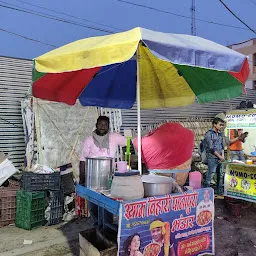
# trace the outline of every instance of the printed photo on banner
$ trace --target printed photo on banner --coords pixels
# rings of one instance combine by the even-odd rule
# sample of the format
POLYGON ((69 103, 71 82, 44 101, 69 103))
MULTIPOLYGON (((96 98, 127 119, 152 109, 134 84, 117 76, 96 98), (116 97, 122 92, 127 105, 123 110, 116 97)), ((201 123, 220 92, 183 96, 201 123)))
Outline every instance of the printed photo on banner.
POLYGON ((210 255, 214 254, 213 220, 214 216, 214 196, 213 189, 208 188, 193 191, 189 191, 185 193, 181 193, 155 197, 146 198, 122 204, 119 238, 119 256, 165 256, 210 255))
POLYGON ((211 221, 213 217, 212 215, 214 211, 214 206, 213 202, 210 198, 210 190, 206 189, 205 189, 203 193, 204 199, 198 204, 196 212, 196 222, 199 226, 203 226, 207 224, 211 221))

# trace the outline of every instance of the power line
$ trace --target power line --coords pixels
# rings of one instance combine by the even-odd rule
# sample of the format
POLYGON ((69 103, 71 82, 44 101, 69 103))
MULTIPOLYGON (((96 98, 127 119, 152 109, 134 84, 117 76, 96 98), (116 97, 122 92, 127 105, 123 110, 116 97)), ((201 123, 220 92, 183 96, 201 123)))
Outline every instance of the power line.
POLYGON ((12 4, 7 3, 2 1, 0 1, 1 2, 5 4, 11 5, 17 7, 17 8, 12 7, 4 5, 0 5, 0 7, 2 7, 26 13, 45 18, 50 19, 57 21, 66 23, 83 27, 104 32, 111 34, 115 32, 108 30, 102 28, 96 27, 91 26, 80 23, 74 21, 59 17, 51 15, 51 14, 41 12, 26 8, 22 7, 12 4), (20 9, 21 8, 23 9, 20 9))
MULTIPOLYGON (((45 18, 51 19, 57 21, 66 23, 74 25, 80 26, 99 31, 104 32, 111 34, 116 32, 96 27, 94 27, 86 25, 69 20, 54 16, 44 13, 40 12, 36 12, 33 10, 25 8, 21 9, 18 8, 14 8, 9 6, 4 5, 0 5, 0 7, 2 7, 18 11, 27 13, 45 18)), ((136 6, 152 10, 159 12, 176 16, 188 19, 191 19, 191 17, 184 15, 178 14, 148 6, 140 4, 138 4, 122 0, 115 0, 126 4, 127 4, 136 6)), ((249 30, 246 28, 244 28, 236 26, 220 23, 215 22, 196 18, 195 20, 211 24, 223 26, 228 27, 245 30, 249 30)), ((6 4, 6 2, 0 1, 1 2, 6 4)), ((8 5, 13 5, 14 7, 13 3, 8 5)))
POLYGON ((39 8, 53 12, 58 14, 65 15, 65 16, 78 19, 88 22, 99 25, 107 27, 120 31, 125 30, 117 27, 111 26, 101 23, 93 21, 79 17, 72 15, 70 15, 70 14, 58 11, 52 9, 37 5, 24 1, 20 0, 13 0, 15 1, 23 3, 39 8))
MULTIPOLYGON (((3 5, 0 4, 0 7, 2 7, 10 9, 27 13, 34 15, 38 15, 38 16, 50 19, 55 19, 53 20, 61 21, 66 23, 70 23, 74 25, 84 26, 87 27, 87 26, 75 23, 70 22, 67 20, 63 20, 63 21, 57 17, 56 18, 53 16, 44 16, 39 13, 40 14, 39 16, 36 12, 34 13, 24 10, 11 7, 3 5)), ((55 48, 57 48, 57 46, 47 43, 43 42, 39 40, 28 37, 17 33, 6 30, 7 29, 0 28, 0 31, 11 34, 12 35, 20 37, 24 39, 32 41, 38 43, 55 48)), ((175 15, 186 18, 192 18, 184 15, 182 15, 176 14, 161 10, 152 7, 136 4, 129 2, 121 0, 116 0, 122 2, 127 3, 141 7, 146 7, 144 8, 152 9, 157 11, 162 12, 169 14, 175 15)), ((214 23, 210 21, 201 20, 199 19, 195 19, 197 20, 215 24, 218 25, 229 26, 229 25, 217 23, 214 23)), ((246 29, 239 27, 232 26, 230 27, 241 29, 246 29)), ((99 29, 95 28, 89 27, 89 28, 98 30, 99 29)), ((112 31, 108 31, 108 33, 115 33, 112 31)), ((251 29, 249 30, 253 31, 255 34, 255 31, 251 29)), ((19 1, 22 2, 26 2, 24 1, 19 1)), ((219 1, 223 2, 221 0, 219 1)), ((0 1, 0 2, 4 2, 2 1, 0 1)), ((44 8, 47 9, 49 8, 44 8)))
MULTIPOLYGON (((123 0, 116 0, 116 1, 131 5, 147 9, 151 9, 150 10, 171 15, 188 19, 191 19, 191 17, 184 15, 171 12, 163 10, 153 7, 145 5, 135 3, 123 0)), ((203 22, 216 25, 228 27, 233 28, 244 30, 248 30, 249 29, 241 27, 225 24, 212 21, 210 21, 202 19, 195 18, 195 20, 202 22, 203 22)))
POLYGON ((248 0, 251 2, 255 4, 256 6, 256 2, 252 0, 248 0))
POLYGON ((0 31, 16 36, 20 37, 24 39, 39 43, 45 45, 49 46, 53 48, 57 48, 57 46, 43 42, 26 36, 24 36, 20 34, 15 33, 2 28, 0 28, 0 31))
MULTIPOLYGON (((61 18, 47 14, 40 12, 36 12, 36 11, 25 8, 22 9, 13 7, 0 4, 0 8, 1 7, 17 11, 30 14, 35 16, 39 16, 44 18, 54 20, 56 21, 65 23, 79 26, 103 32, 111 34, 116 32, 97 27, 93 27, 93 26, 86 25, 76 22, 61 18)), ((1 0, 0 2, 2 2, 1 0)))
POLYGON ((254 30, 243 21, 226 5, 222 0, 219 0, 220 3, 237 19, 242 23, 251 31, 256 34, 256 31, 254 30))

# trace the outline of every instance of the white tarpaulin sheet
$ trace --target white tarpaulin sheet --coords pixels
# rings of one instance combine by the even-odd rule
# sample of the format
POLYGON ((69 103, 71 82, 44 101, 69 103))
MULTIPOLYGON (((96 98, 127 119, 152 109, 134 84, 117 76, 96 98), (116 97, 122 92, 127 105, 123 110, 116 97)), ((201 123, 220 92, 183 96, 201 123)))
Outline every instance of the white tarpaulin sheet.
POLYGON ((29 105, 31 99, 28 99, 23 102, 23 119, 26 124, 27 136, 27 150, 26 154, 28 162, 32 160, 31 165, 38 163, 54 168, 71 162, 74 168, 78 171, 79 157, 84 139, 89 136, 95 128, 96 121, 98 116, 97 108, 93 107, 83 107, 78 103, 73 106, 71 106, 61 103, 50 102, 37 99, 33 99, 33 104, 29 105))
POLYGON ((41 158, 39 161, 42 164, 53 167, 53 168, 59 166, 72 162, 72 166, 76 166, 79 161, 79 157, 84 139, 89 136, 95 128, 96 121, 98 116, 97 109, 94 107, 82 107, 79 103, 73 106, 69 106, 65 104, 40 101, 37 102, 36 109, 36 123, 37 131, 40 130, 41 135, 37 134, 39 150, 41 158))
MULTIPOLYGON (((35 164, 39 164, 48 166, 52 168, 71 163, 76 171, 75 176, 78 176, 79 156, 81 152, 83 143, 86 138, 91 135, 95 127, 97 119, 100 113, 109 117, 110 119, 110 131, 120 132, 120 128, 122 123, 121 110, 105 109, 100 109, 100 111, 95 107, 82 107, 79 102, 73 106, 71 106, 61 103, 46 101, 34 98, 27 98, 22 103, 22 111, 24 126, 26 137, 26 157, 28 169, 30 168, 35 164)), ((118 151, 117 158, 122 157, 118 151)))

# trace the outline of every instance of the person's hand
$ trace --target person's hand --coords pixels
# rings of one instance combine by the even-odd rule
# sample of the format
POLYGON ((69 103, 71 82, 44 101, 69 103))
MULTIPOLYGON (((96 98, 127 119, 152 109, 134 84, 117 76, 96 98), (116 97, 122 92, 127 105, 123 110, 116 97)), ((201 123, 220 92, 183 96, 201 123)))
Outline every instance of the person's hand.
POLYGON ((245 142, 245 138, 248 137, 248 132, 244 132, 246 133, 242 133, 239 137, 239 140, 243 142, 244 143, 245 142))
POLYGON ((172 192, 176 193, 183 192, 181 188, 175 180, 172 185, 172 192))
POLYGON ((140 251, 136 251, 134 255, 135 256, 143 256, 143 255, 140 251))
POLYGON ((222 156, 218 159, 222 162, 226 161, 224 160, 226 159, 222 156))

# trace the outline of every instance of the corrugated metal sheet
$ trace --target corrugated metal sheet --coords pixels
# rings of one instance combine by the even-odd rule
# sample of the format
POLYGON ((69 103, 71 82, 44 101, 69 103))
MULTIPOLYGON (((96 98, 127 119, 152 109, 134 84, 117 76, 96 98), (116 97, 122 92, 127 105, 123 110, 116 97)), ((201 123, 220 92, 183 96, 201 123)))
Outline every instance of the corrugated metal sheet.
MULTIPOLYGON (((251 90, 247 89, 247 94, 232 100, 221 101, 212 103, 202 104, 195 103, 187 107, 171 108, 163 109, 141 110, 141 125, 145 126, 149 124, 159 123, 166 120, 177 119, 198 118, 196 117, 207 118, 212 118, 217 114, 224 111, 235 109, 239 104, 242 100, 249 100, 256 104, 256 90, 251 90)), ((123 119, 122 129, 132 129, 137 127, 137 108, 135 105, 132 109, 128 110, 122 110, 122 121, 123 119)))
POLYGON ((2 151, 9 154, 9 157, 12 161, 16 167, 20 167, 24 161, 25 147, 25 143, 23 125, 21 113, 21 99, 25 97, 29 88, 31 80, 32 60, 19 59, 6 57, 0 57, 0 151, 2 151))

